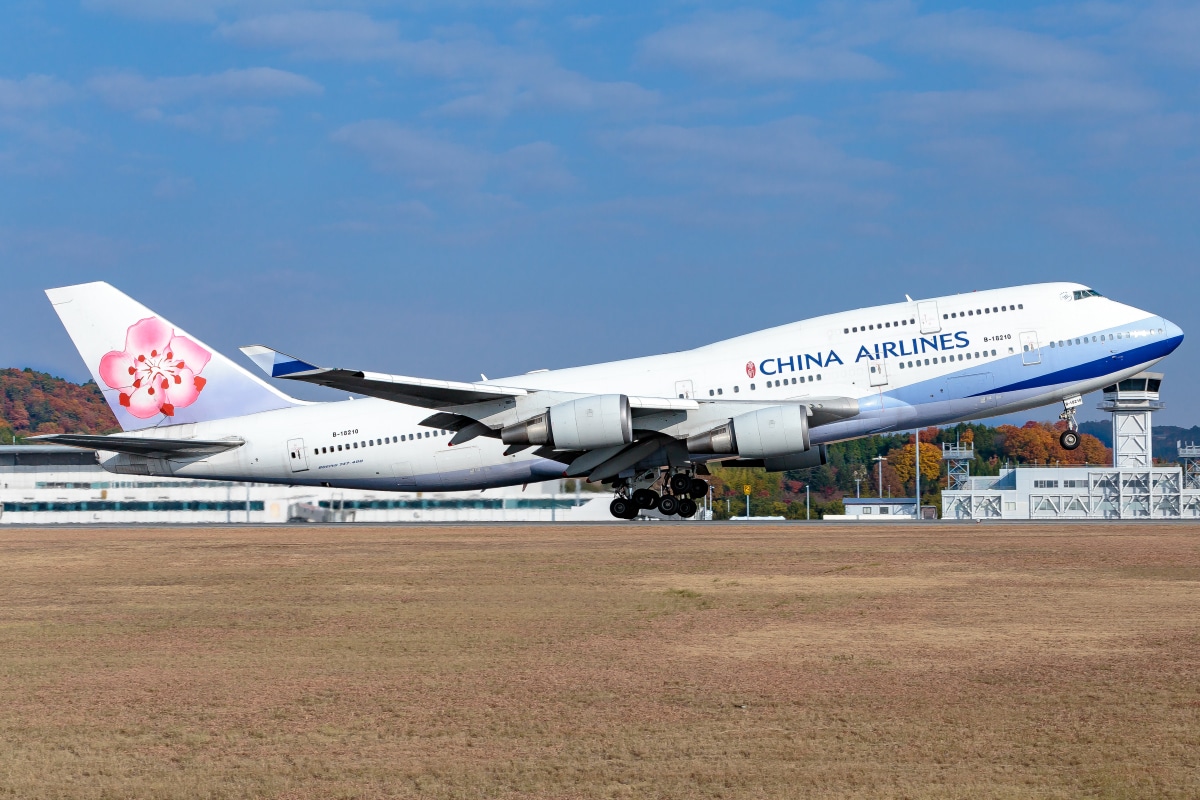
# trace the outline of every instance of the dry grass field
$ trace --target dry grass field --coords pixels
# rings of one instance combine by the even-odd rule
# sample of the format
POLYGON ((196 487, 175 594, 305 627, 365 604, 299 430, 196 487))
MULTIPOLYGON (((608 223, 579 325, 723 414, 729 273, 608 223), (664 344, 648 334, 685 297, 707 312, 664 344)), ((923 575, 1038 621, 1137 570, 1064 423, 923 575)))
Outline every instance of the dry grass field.
POLYGON ((1200 528, 1186 525, 745 526, 667 523, 593 526, 0 530, 0 798, 711 797, 1111 798, 1200 796, 1200 528))

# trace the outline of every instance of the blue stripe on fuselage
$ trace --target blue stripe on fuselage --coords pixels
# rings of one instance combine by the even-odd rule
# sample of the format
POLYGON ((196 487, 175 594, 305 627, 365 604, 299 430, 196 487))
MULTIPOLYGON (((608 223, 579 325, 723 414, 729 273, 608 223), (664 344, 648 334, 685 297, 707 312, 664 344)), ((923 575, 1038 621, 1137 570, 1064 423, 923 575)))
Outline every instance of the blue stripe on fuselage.
POLYGON ((1160 359, 1171 353, 1182 342, 1183 336, 1176 336, 1059 370, 984 391, 970 396, 979 396, 1089 380, 1108 374, 1118 372, 1123 368, 1160 359))

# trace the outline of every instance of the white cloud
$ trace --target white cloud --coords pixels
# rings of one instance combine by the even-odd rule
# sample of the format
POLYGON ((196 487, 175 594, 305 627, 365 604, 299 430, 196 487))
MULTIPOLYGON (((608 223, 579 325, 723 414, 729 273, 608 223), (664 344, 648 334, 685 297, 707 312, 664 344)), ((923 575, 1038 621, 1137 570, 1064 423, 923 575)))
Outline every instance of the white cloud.
POLYGON ((304 4, 305 0, 82 0, 83 7, 89 11, 114 14, 140 19, 196 23, 216 22, 221 12, 255 13, 280 8, 293 8, 298 4, 304 4))
POLYGON ((413 189, 444 192, 460 195, 479 195, 489 183, 520 191, 552 191, 567 188, 574 184, 574 178, 567 169, 557 148, 547 142, 536 142, 516 147, 500 154, 474 149, 388 121, 368 120, 344 126, 330 135, 333 141, 347 146, 363 155, 376 170, 400 175, 413 189))
POLYGON ((400 40, 394 23, 377 21, 362 13, 343 11, 294 11, 250 18, 218 26, 216 35, 240 46, 287 49, 298 57, 311 58, 342 59, 353 61, 382 59, 396 56, 400 40))
POLYGON ((302 95, 321 94, 323 87, 302 75, 267 67, 233 69, 213 74, 155 78, 147 78, 135 72, 119 72, 98 76, 88 81, 87 86, 109 105, 126 110, 150 109, 190 101, 210 101, 236 99, 256 99, 302 95))
POLYGON ((451 82, 450 90, 459 96, 440 106, 443 113, 500 117, 523 110, 630 112, 657 104, 659 95, 628 81, 598 81, 559 65, 552 56, 499 44, 474 31, 450 33, 422 40, 401 40, 396 25, 353 12, 321 12, 299 11, 252 18, 220 27, 217 35, 242 46, 281 49, 296 57, 356 61, 373 60, 392 63, 403 73, 435 77, 451 82))
POLYGON ((922 122, 941 122, 976 116, 1022 115, 1043 116, 1090 114, 1129 114, 1145 112, 1155 107, 1157 100, 1155 94, 1142 88, 1122 83, 1064 78, 1023 83, 999 88, 925 92, 894 95, 888 100, 892 110, 900 116, 922 122))
POLYGON ((1200 66, 1200 7, 1193 3, 1159 3, 1135 12, 1126 32, 1129 41, 1136 47, 1157 60, 1194 67, 1200 66))
POLYGON ((644 39, 639 48, 643 61, 699 72, 720 80, 760 82, 765 81, 814 81, 874 79, 888 76, 889 70, 876 60, 854 50, 851 38, 827 29, 817 29, 812 24, 784 19, 769 13, 753 11, 703 15, 687 23, 667 28, 644 39))
POLYGON ((926 55, 943 56, 964 62, 987 66, 1014 73, 1056 77, 1093 76, 1106 70, 1106 62, 1099 54, 1088 48, 1048 35, 987 23, 974 14, 960 13, 919 16, 903 29, 900 39, 902 45, 926 55))
POLYGON ((387 121, 369 120, 344 126, 330 135, 333 141, 350 147, 365 156, 375 169, 400 174, 413 186, 420 189, 470 189, 478 187, 484 180, 488 167, 486 157, 467 148, 387 121))
POLYGON ((0 78, 0 112, 9 112, 41 110, 68 100, 72 97, 73 91, 69 85, 51 76, 33 74, 19 80, 0 78))
POLYGON ((886 163, 852 156, 817 135, 815 121, 800 116, 755 126, 710 126, 690 127, 659 125, 643 127, 609 138, 613 146, 645 167, 671 180, 707 185, 724 192, 752 195, 811 194, 841 200, 864 199, 866 195, 855 186, 887 176, 891 170, 886 163))

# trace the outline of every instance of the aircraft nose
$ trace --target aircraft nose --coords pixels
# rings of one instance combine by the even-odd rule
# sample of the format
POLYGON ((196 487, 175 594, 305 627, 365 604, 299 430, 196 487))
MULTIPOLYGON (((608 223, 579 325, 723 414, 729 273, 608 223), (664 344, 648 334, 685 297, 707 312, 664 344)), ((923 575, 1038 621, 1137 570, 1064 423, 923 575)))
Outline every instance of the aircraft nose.
POLYGON ((1161 318, 1163 330, 1165 335, 1168 340, 1177 339, 1176 346, 1181 343, 1184 335, 1183 331, 1179 326, 1165 318, 1161 318))

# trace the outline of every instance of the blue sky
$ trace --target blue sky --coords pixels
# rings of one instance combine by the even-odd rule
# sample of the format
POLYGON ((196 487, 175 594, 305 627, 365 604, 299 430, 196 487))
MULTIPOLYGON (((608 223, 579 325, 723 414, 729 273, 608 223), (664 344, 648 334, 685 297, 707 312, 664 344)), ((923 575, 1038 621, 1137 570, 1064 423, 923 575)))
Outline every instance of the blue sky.
POLYGON ((1200 328, 1195 262, 1200 249, 1200 5, 1165 3, 965 6, 941 3, 696 4, 273 2, 269 0, 85 0, 81 4, 14 1, 0 26, 0 309, 0 365, 32 366, 81 380, 87 373, 40 290, 85 280, 108 280, 222 351, 258 341, 330 365, 460 379, 566 366, 683 348, 832 310, 1042 280, 1076 280, 1178 322, 1193 336, 1167 362, 1165 423, 1200 423, 1200 377, 1186 373, 1200 328))

